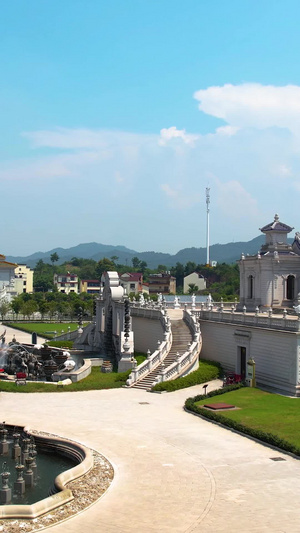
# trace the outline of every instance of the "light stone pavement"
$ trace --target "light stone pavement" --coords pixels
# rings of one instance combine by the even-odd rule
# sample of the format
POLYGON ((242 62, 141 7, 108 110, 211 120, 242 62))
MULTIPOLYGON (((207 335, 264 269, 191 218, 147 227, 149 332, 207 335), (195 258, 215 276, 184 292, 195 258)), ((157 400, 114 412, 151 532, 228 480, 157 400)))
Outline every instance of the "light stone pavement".
MULTIPOLYGON (((109 533, 179 532, 194 533, 243 532, 283 532, 300 531, 299 499, 300 491, 300 461, 183 411, 184 398, 202 393, 202 385, 191 388, 167 394, 155 394, 136 389, 120 389, 71 393, 27 394, 0 393, 1 418, 12 424, 29 425, 33 428, 71 438, 97 450, 108 458, 115 468, 115 478, 109 490, 99 501, 87 510, 65 522, 50 528, 51 533, 90 533, 95 531, 109 533), (285 461, 273 462, 273 457, 283 457, 285 461)), ((210 389, 220 386, 220 382, 211 382, 210 389)))
MULTIPOLYGON (((7 326, 1 323, 0 330, 0 334, 1 334, 6 330, 5 338, 5 342, 7 343, 11 342, 14 336, 17 342, 30 344, 32 341, 32 335, 29 333, 24 332, 7 326)), ((41 344, 45 341, 45 338, 39 336, 37 337, 37 341, 40 345, 41 344)))

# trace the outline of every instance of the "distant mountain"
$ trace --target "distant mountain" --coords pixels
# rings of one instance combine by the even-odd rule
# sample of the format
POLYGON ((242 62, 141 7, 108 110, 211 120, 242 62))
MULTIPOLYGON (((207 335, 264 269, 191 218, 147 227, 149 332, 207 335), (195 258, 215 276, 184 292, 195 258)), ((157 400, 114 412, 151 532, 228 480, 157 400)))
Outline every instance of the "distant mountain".
MULTIPOLYGON (((58 265, 59 264, 69 261, 74 257, 92 259, 98 261, 104 257, 118 256, 117 262, 123 264, 128 264, 129 270, 132 265, 131 259, 136 256, 141 260, 146 262, 149 268, 156 268, 160 264, 164 265, 168 268, 176 265, 177 262, 185 264, 189 261, 199 264, 206 264, 206 248, 186 248, 179 251, 174 255, 152 251, 138 252, 120 245, 114 246, 92 242, 81 244, 67 249, 61 248, 55 248, 46 252, 37 252, 26 257, 14 256, 7 256, 7 260, 13 262, 26 264, 33 269, 40 258, 45 262, 50 263, 50 257, 55 251, 59 257, 58 265)), ((257 253, 266 238, 263 234, 247 242, 239 242, 224 244, 215 244, 210 247, 210 259, 222 263, 233 263, 240 258, 242 253, 252 255, 257 253)), ((288 240, 292 243, 292 238, 288 240)))

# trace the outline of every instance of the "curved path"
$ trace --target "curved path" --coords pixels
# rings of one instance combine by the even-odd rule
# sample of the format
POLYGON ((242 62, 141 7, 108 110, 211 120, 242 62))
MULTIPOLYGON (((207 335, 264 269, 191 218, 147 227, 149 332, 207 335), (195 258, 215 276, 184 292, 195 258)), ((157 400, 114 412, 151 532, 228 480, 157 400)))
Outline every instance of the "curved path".
MULTIPOLYGON (((202 392, 202 386, 197 386, 190 389, 159 395, 136 389, 124 389, 57 394, 53 393, 45 394, 0 393, 1 416, 10 424, 27 424, 34 428, 74 439, 100 451, 112 462, 115 468, 115 478, 109 490, 100 501, 81 514, 63 523, 50 528, 51 533, 90 533, 95 530, 107 533, 133 533, 184 532, 188 533, 245 532, 287 532, 300 530, 299 502, 300 486, 300 465, 299 461, 185 412, 182 408, 185 398, 202 392), (273 457, 283 457, 284 461, 273 462, 273 457)), ((219 386, 219 382, 212 382, 210 388, 219 386)))

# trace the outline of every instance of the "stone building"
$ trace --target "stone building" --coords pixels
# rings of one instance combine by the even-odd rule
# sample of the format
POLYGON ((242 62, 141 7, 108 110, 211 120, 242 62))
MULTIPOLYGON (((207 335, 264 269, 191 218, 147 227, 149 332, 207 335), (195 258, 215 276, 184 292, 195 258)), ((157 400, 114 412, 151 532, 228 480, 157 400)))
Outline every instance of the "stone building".
POLYGON ((240 303, 237 310, 241 310, 245 306, 248 311, 254 311, 256 307, 263 308, 290 308, 298 304, 298 295, 300 292, 300 234, 296 233, 293 244, 290 244, 287 239, 288 234, 294 229, 281 221, 276 213, 274 221, 259 229, 266 237, 265 242, 262 246, 260 251, 254 256, 242 256, 239 262, 240 274, 240 303))
POLYGON ((290 395, 300 396, 300 316, 295 313, 292 308, 299 304, 300 280, 300 234, 296 233, 293 243, 288 243, 288 234, 294 229, 280 220, 276 214, 273 221, 260 229, 266 236, 265 242, 255 256, 242 256, 239 262, 240 272, 240 302, 237 308, 225 309, 223 305, 219 308, 203 305, 201 310, 197 312, 200 322, 203 341, 202 357, 220 362, 224 370, 232 372, 245 377, 247 361, 254 359, 256 364, 256 378, 258 386, 278 392, 290 395))

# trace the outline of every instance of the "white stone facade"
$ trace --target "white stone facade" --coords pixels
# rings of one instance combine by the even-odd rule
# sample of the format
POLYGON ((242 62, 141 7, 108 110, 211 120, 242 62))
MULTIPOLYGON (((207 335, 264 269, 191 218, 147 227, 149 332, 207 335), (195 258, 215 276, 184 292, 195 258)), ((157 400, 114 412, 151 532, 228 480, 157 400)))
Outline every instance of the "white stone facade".
POLYGON ((266 241, 259 252, 254 256, 242 256, 239 262, 240 272, 240 303, 237 309, 241 310, 245 306, 248 311, 254 311, 256 307, 275 308, 290 308, 298 303, 298 295, 300 292, 300 241, 298 232, 292 245, 287 242, 287 235, 294 229, 279 221, 278 215, 275 215, 274 221, 260 229, 266 236, 266 241))
POLYGON ((269 318, 262 315, 256 318, 250 315, 234 314, 232 317, 230 312, 221 313, 217 312, 199 311, 203 342, 201 358, 220 362, 224 370, 233 372, 237 374, 243 374, 243 367, 251 356, 256 362, 256 379, 258 385, 275 391, 290 395, 300 396, 300 330, 300 321, 296 318, 289 320, 282 318, 269 318))

